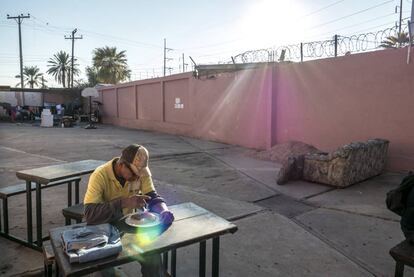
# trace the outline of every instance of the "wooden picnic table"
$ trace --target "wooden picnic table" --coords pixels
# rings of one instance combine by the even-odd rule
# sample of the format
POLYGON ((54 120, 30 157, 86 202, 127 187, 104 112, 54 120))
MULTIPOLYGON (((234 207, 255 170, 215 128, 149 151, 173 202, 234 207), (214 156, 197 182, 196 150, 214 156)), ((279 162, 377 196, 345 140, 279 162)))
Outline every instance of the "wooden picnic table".
MULTIPOLYGON (((41 186, 46 186, 52 182, 76 176, 88 174, 94 171, 99 166, 105 163, 105 161, 95 160, 84 160, 80 161, 72 162, 19 171, 15 173, 18 178, 26 181, 26 198, 27 220, 27 241, 21 240, 20 242, 28 246, 34 246, 32 247, 40 251, 43 239, 42 236, 42 216, 41 205, 42 201, 41 192, 41 186), (31 186, 32 182, 36 183, 36 231, 37 239, 35 243, 33 242, 32 225, 32 209, 31 186)), ((79 204, 79 187, 76 183, 75 190, 75 204, 79 204)), ((71 187, 68 191, 68 197, 71 196, 71 187)))
POLYGON ((164 268, 168 270, 168 262, 169 252, 171 252, 170 272, 172 276, 176 276, 176 251, 178 248, 198 243, 200 244, 199 253, 199 276, 205 276, 206 268, 206 241, 212 238, 212 276, 216 277, 219 276, 219 260, 220 236, 229 233, 233 233, 237 231, 237 226, 226 220, 191 202, 174 205, 169 207, 174 214, 175 220, 169 228, 155 234, 149 230, 148 236, 145 229, 136 229, 128 226, 122 221, 115 224, 121 232, 121 239, 123 250, 119 255, 81 264, 77 263, 70 264, 67 256, 64 252, 61 241, 61 235, 63 231, 73 228, 77 228, 85 223, 50 229, 50 238, 55 254, 55 260, 60 273, 64 276, 79 276, 102 270, 102 269, 119 265, 135 261, 140 257, 144 257, 147 255, 162 254, 164 268))

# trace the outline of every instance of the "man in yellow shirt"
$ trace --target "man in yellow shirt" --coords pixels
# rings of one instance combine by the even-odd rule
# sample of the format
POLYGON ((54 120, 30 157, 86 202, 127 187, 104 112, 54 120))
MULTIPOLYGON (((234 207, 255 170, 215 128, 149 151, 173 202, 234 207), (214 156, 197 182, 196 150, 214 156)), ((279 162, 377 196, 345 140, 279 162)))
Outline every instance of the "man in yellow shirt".
MULTIPOLYGON (((85 219, 88 224, 100 224, 115 221, 137 208, 141 208, 147 206, 149 211, 159 214, 162 223, 168 225, 172 223, 174 219, 173 213, 168 208, 163 198, 158 195, 155 189, 148 165, 149 156, 148 151, 144 146, 133 144, 125 148, 122 152, 121 157, 112 159, 103 165, 99 167, 91 174, 84 200, 85 210, 85 219)), ((159 255, 153 257, 149 262, 142 263, 142 270, 143 276, 163 276, 161 263, 159 255)))

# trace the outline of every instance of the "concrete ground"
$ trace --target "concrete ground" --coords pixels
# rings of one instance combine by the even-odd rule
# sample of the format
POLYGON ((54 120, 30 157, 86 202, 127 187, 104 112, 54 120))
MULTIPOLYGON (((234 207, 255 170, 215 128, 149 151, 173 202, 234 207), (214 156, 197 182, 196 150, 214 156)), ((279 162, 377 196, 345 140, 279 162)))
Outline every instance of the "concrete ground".
MULTIPOLYGON (((397 217, 385 208, 385 193, 398 185, 403 175, 390 172, 344 189, 336 189, 323 185, 301 181, 292 181, 280 187, 275 181, 280 165, 275 163, 254 159, 248 155, 249 149, 236 146, 153 132, 120 128, 102 124, 96 130, 87 130, 80 127, 68 128, 43 128, 26 124, 0 123, 0 187, 21 183, 14 173, 19 170, 87 159, 107 160, 119 155, 122 148, 132 143, 144 144, 150 151, 150 165, 158 190, 166 199, 169 204, 191 201, 235 223, 240 228, 235 234, 222 236, 220 268, 221 276, 392 276, 394 272, 394 263, 387 251, 403 239, 397 217)), ((42 268, 42 254, 0 237, 1 248, 3 253, 0 257, 0 276, 38 275, 42 268)), ((50 228, 64 225, 64 220, 61 211, 66 201, 66 187, 62 186, 43 190, 43 228, 45 235, 50 228)), ((18 195, 9 200, 11 233, 25 238, 25 195, 18 195)), ((197 276, 198 247, 188 247, 177 250, 178 276, 197 276)), ((122 267, 127 276, 135 276, 139 271, 139 264, 132 263, 122 267)), ((81 194, 85 191, 88 177, 82 179, 81 194)), ((414 271, 406 268, 406 276, 414 276, 414 271)))

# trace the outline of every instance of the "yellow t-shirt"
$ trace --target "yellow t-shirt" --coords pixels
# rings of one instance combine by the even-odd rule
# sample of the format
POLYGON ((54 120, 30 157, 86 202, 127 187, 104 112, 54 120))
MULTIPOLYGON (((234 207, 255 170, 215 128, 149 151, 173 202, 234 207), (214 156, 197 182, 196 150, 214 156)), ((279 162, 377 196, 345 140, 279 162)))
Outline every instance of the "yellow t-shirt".
MULTIPOLYGON (((116 158, 114 158, 96 169, 90 176, 86 193, 84 199, 84 204, 96 204, 109 202, 118 198, 124 198, 138 194, 146 194, 155 190, 151 176, 141 176, 137 181, 131 182, 127 182, 123 187, 118 181, 115 176, 112 164, 116 158)), ((124 214, 131 211, 124 209, 124 214)))

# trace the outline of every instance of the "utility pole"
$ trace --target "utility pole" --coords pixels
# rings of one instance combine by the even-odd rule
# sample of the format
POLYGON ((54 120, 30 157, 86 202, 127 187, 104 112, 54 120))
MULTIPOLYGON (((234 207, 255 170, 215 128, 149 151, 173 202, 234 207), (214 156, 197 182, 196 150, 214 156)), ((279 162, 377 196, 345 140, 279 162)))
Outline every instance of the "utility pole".
POLYGON ((183 74, 185 72, 185 68, 188 64, 185 63, 184 57, 184 53, 182 53, 182 63, 183 61, 182 65, 183 69, 183 74))
POLYGON ((400 0, 400 24, 398 26, 398 34, 400 37, 401 33, 401 28, 402 14, 402 0, 400 0))
POLYGON ((401 31, 402 19, 402 2, 404 1, 400 0, 399 13, 399 25, 398 40, 399 40, 401 35, 401 31))
MULTIPOLYGON (((18 16, 11 16, 7 14, 7 19, 16 19, 14 20, 18 23, 19 39, 19 44, 20 62, 20 78, 21 86, 22 90, 24 88, 23 75, 23 61, 22 50, 21 31, 21 24, 24 18, 30 18, 30 14, 27 14, 25 17, 22 13, 18 16)), ((24 92, 22 92, 22 103, 21 103, 24 107, 24 92)))
POLYGON ((173 50, 174 49, 168 48, 166 46, 166 40, 164 37, 164 58, 163 73, 164 78, 166 75, 166 64, 167 60, 171 60, 171 58, 167 58, 166 55, 167 51, 173 50))
MULTIPOLYGON (((402 39, 401 33, 402 25, 402 0, 400 0, 400 4, 399 6, 395 6, 395 13, 397 13, 397 7, 399 10, 399 21, 398 28, 397 39, 398 47, 401 47, 402 43, 401 39, 402 39)), ((395 24, 397 25, 397 21, 395 24)))
POLYGON ((65 35, 65 39, 71 39, 72 41, 72 49, 71 66, 71 88, 73 88, 73 81, 74 63, 74 40, 77 39, 83 39, 83 38, 82 34, 80 37, 75 37, 75 33, 77 32, 77 28, 75 28, 72 32, 71 36, 67 37, 65 35))

